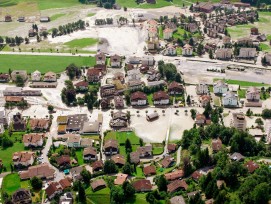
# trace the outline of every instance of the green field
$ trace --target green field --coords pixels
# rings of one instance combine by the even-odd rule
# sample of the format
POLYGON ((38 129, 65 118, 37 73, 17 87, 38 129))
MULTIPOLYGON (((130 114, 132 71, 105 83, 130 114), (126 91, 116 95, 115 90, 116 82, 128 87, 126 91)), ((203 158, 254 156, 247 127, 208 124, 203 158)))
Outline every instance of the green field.
POLYGON ((12 173, 14 174, 9 174, 4 177, 2 185, 2 190, 10 195, 21 187, 20 182, 20 178, 18 174, 16 173, 12 173))
POLYGON ((87 17, 91 17, 97 14, 95 13, 89 13, 88 12, 87 17))
POLYGON ((83 153, 83 149, 79 149, 75 151, 77 152, 76 153, 77 161, 79 165, 83 165, 84 164, 83 153))
POLYGON ((37 56, 31 55, 0 55, 0 68, 1 72, 8 72, 9 68, 13 70, 23 69, 28 71, 28 73, 32 72, 38 69, 40 72, 45 73, 49 71, 52 71, 58 73, 64 71, 67 66, 72 63, 73 63, 78 66, 92 66, 96 63, 94 57, 88 57, 66 56, 41 56, 35 55, 37 56))
POLYGON ((119 144, 124 145, 127 138, 128 139, 129 139, 132 145, 139 145, 139 137, 134 134, 136 133, 132 132, 118 132, 110 131, 112 132, 108 132, 105 137, 105 140, 113 139, 118 140, 119 144))
MULTIPOLYGON (((225 80, 226 83, 230 84, 234 84, 239 85, 243 87, 257 86, 259 87, 266 86, 270 86, 270 84, 261 83, 257 82, 242 81, 238 80, 232 80, 228 79, 230 80, 225 80)), ((216 81, 221 80, 223 79, 216 78, 215 77, 213 81, 216 81)))
POLYGON ((148 103, 149 105, 153 105, 153 94, 151 93, 149 94, 147 94, 148 103))
POLYGON ((65 14, 61 13, 60 14, 56 14, 50 17, 50 21, 53 21, 63 16, 65 16, 65 14))
POLYGON ((244 89, 240 89, 239 91, 238 89, 238 94, 239 98, 246 98, 246 90, 244 89))
POLYGON ((95 192, 94 193, 90 187, 87 190, 86 188, 87 203, 99 204, 110 203, 110 190, 109 188, 105 188, 95 192))
POLYGON ((152 143, 153 149, 153 155, 159 155, 163 153, 164 149, 164 148, 163 144, 159 143, 154 143, 153 145, 152 143))
POLYGON ((71 48, 83 48, 92 46, 98 43, 98 39, 88 38, 83 38, 81 39, 77 39, 64 43, 64 45, 66 45, 71 48))
POLYGON ((8 172, 9 170, 10 172, 10 165, 12 162, 12 157, 13 153, 19 151, 23 151, 24 149, 24 144, 22 143, 17 142, 15 143, 14 143, 12 147, 7 147, 9 148, 3 149, 1 147, 0 152, 0 159, 2 159, 4 167, 5 166, 8 172))
POLYGON ((261 51, 269 52, 271 50, 269 45, 264 43, 260 43, 260 47, 261 51))

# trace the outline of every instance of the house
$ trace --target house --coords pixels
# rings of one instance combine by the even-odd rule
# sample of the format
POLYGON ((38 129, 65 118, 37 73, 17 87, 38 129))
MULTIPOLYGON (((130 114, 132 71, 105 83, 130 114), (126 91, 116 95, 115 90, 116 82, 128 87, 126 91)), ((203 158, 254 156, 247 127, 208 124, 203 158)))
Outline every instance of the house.
POLYGON ((29 189, 23 189, 21 188, 19 189, 13 193, 11 197, 12 203, 13 204, 31 204, 32 202, 32 197, 29 189))
POLYGON ((214 7, 212 3, 210 2, 199 2, 198 4, 194 5, 193 9, 196 11, 201 12, 207 13, 211 13, 214 9, 214 7))
POLYGON ((21 77, 25 82, 27 80, 28 76, 27 75, 27 71, 25 70, 14 70, 13 72, 12 70, 11 77, 12 81, 16 81, 17 76, 21 76, 21 77))
POLYGON ((231 44, 231 38, 228 36, 224 36, 222 39, 224 45, 229 44, 231 44))
POLYGON ((34 81, 40 81, 41 77, 41 72, 40 72, 37 70, 31 73, 31 80, 34 81))
POLYGON ((71 148, 78 148, 80 147, 80 143, 81 137, 77 135, 71 134, 69 134, 68 137, 67 142, 67 146, 71 148))
POLYGON ((3 91, 3 95, 6 96, 40 96, 42 95, 40 90, 25 90, 21 87, 8 87, 3 91))
POLYGON ((234 93, 230 91, 227 92, 223 94, 223 100, 222 98, 223 104, 224 106, 235 107, 238 105, 238 98, 237 94, 234 93))
POLYGON ((170 204, 186 204, 185 200, 184 200, 183 196, 179 195, 180 196, 175 196, 170 199, 170 204))
POLYGON ((12 18, 11 15, 6 15, 5 18, 5 22, 12 22, 12 18))
POLYGON ((17 152, 13 153, 12 159, 14 166, 20 167, 23 166, 28 167, 26 166, 31 166, 34 162, 34 153, 32 152, 24 151, 20 151, 22 152, 17 152))
POLYGON ((88 87, 89 83, 85 81, 81 81, 74 84, 74 86, 75 86, 77 90, 82 91, 87 91, 88 89, 88 87))
POLYGON ((216 54, 216 58, 220 60, 228 60, 232 58, 233 53, 232 49, 226 48, 221 48, 217 50, 215 54, 216 54))
POLYGON ((103 53, 98 53, 100 54, 96 54, 95 59, 96 57, 96 64, 99 65, 105 65, 106 63, 106 55, 103 53))
POLYGON ((166 92, 162 91, 157 91, 159 92, 155 92, 153 95, 154 106, 155 105, 168 105, 170 103, 170 99, 168 94, 166 92))
POLYGON ((155 62, 155 60, 153 56, 144 56, 141 58, 141 62, 143 66, 147 66, 145 65, 150 66, 154 66, 155 62))
POLYGON ((131 152, 130 155, 130 162, 134 164, 138 164, 140 161, 140 156, 139 152, 131 152))
POLYGON ((246 129, 246 119, 244 114, 242 113, 232 113, 233 119, 233 127, 237 128, 236 129, 245 131, 246 129))
POLYGON ((106 68, 108 67, 105 65, 100 64, 96 64, 95 66, 94 64, 94 69, 96 69, 100 70, 100 71, 103 75, 106 74, 107 70, 106 68))
POLYGON ((258 28, 254 27, 253 27, 249 30, 251 31, 251 35, 259 35, 259 31, 258 28))
POLYGON ((0 83, 5 83, 9 81, 9 75, 7 74, 0 74, 0 83))
POLYGON ((77 166, 70 169, 70 174, 71 174, 73 179, 77 180, 81 180, 82 178, 81 173, 84 169, 84 167, 82 166, 77 166))
POLYGON ((182 49, 182 55, 185 56, 192 56, 193 54, 193 47, 191 45, 187 44, 185 44, 182 49))
POLYGON ((127 75, 128 81, 136 81, 141 79, 141 74, 139 69, 132 69, 134 70, 129 70, 127 71, 127 75))
POLYGON ((59 166, 63 166, 70 165, 71 160, 70 157, 71 156, 65 155, 61 155, 63 156, 59 156, 57 159, 56 157, 56 161, 58 165, 59 166))
POLYGON ((129 126, 128 125, 128 121, 127 114, 120 111, 113 113, 113 116, 111 120, 110 121, 110 127, 117 129, 125 127, 129 126))
POLYGON ((106 184, 104 180, 102 179, 99 179, 92 181, 91 186, 93 191, 102 190, 100 189, 106 188, 106 184))
POLYGON ((116 55, 111 56, 110 59, 111 67, 121 67, 121 57, 120 56, 115 54, 116 55))
POLYGON ((15 103, 24 102, 24 97, 18 96, 6 96, 5 99, 6 103, 15 103))
POLYGON ((230 159, 234 161, 239 161, 237 162, 242 161, 246 158, 243 156, 243 155, 237 152, 235 152, 229 156, 230 159))
POLYGON ((244 58, 248 59, 251 58, 255 58, 257 54, 256 48, 240 48, 239 55, 238 57, 240 58, 244 58))
POLYGON ((100 133, 100 123, 97 121, 93 121, 95 122, 84 122, 82 131, 81 132, 82 135, 86 134, 89 135, 99 135, 100 133))
POLYGON ((138 147, 137 149, 138 154, 139 152, 139 157, 142 158, 148 157, 152 156, 152 145, 144 145, 146 146, 138 147))
POLYGON ((177 55, 177 51, 176 47, 171 44, 167 46, 163 53, 165 56, 176 56, 177 55))
POLYGON ((206 107, 208 103, 212 102, 211 101, 211 96, 207 95, 201 95, 200 98, 200 102, 202 107, 206 107))
POLYGON ((94 162, 93 162, 91 166, 93 171, 94 172, 95 172, 99 171, 103 169, 103 162, 99 160, 94 162))
POLYGON ((149 121, 153 121, 159 118, 159 114, 156 112, 152 112, 154 113, 150 113, 146 114, 146 120, 149 121))
POLYGON ((253 39, 246 37, 242 37, 244 38, 240 38, 237 40, 237 44, 243 46, 252 46, 253 44, 253 39))
POLYGON ((201 83, 199 84, 197 84, 196 87, 196 92, 198 95, 202 95, 207 94, 209 93, 209 89, 207 84, 201 83))
POLYGON ((183 85, 180 84, 174 81, 170 83, 168 87, 168 93, 171 95, 177 95, 182 94, 184 93, 184 89, 183 85))
POLYGON ((40 164, 35 166, 31 166, 27 169, 29 170, 21 171, 21 173, 19 175, 21 180, 25 180, 30 179, 34 177, 37 177, 43 179, 49 180, 54 178, 55 170, 46 163, 42 164, 40 164))
POLYGON ((48 119, 31 119, 30 118, 29 123, 31 130, 38 131, 48 130, 50 124, 50 120, 48 119))
POLYGON ((59 202, 59 204, 73 204, 73 196, 71 192, 66 192, 68 193, 64 193, 64 195, 60 197, 59 202))
POLYGON ((195 124, 200 125, 204 125, 206 122, 206 117, 202 114, 197 114, 195 120, 195 124))
POLYGON ((166 173, 165 176, 165 177, 167 181, 171 181, 182 178, 184 175, 184 174, 183 170, 178 170, 178 169, 170 173, 166 173))
POLYGON ((177 144, 171 143, 170 142, 167 146, 168 153, 172 153, 176 151, 177 149, 177 144))
POLYGON ((132 184, 135 189, 136 192, 145 192, 150 191, 152 190, 152 186, 150 181, 145 179, 141 179, 136 181, 132 184))
POLYGON ((87 78, 89 82, 95 83, 100 82, 100 81, 102 78, 102 72, 101 70, 94 68, 90 68, 92 69, 88 69, 87 72, 87 78))
POLYGON ((151 165, 149 166, 147 166, 143 168, 144 175, 147 176, 155 175, 156 173, 156 171, 155 166, 151 165))
POLYGON ((115 92, 116 92, 115 87, 116 86, 112 85, 108 84, 110 85, 105 85, 101 86, 100 91, 100 92, 101 97, 110 97, 114 96, 115 92))
POLYGON ((250 173, 253 173, 255 170, 259 168, 259 165, 253 161, 251 160, 247 162, 243 165, 248 169, 249 174, 250 173))
POLYGON ((140 57, 133 56, 129 57, 129 58, 128 62, 133 65, 134 64, 140 64, 141 58, 140 57))
POLYGON ((222 80, 217 81, 215 84, 214 82, 213 89, 214 94, 223 94, 227 92, 228 90, 228 84, 227 84, 222 80))
POLYGON ((144 82, 143 82, 139 80, 133 80, 135 81, 130 81, 127 83, 128 89, 133 91, 134 90, 139 90, 143 88, 144 86, 144 82))
POLYGON ((44 74, 44 76, 43 81, 46 82, 56 82, 57 81, 57 77, 56 73, 52 72, 48 72, 44 74))
MULTIPOLYGON (((153 53, 157 52, 157 51, 160 47, 159 39, 156 37, 154 38, 150 38, 147 42, 147 47, 148 51, 153 53)), ((147 64, 143 63, 145 64, 143 65, 149 65, 147 64)))
POLYGON ((41 23, 50 22, 50 17, 44 16, 42 17, 40 17, 40 21, 41 23))
POLYGON ((13 119, 12 124, 13 122, 13 131, 25 131, 26 129, 26 121, 25 121, 20 113, 16 113, 18 114, 13 115, 13 119))
POLYGON ((161 75, 158 70, 153 69, 149 69, 146 73, 147 78, 148 82, 153 81, 159 81, 161 77, 161 75))
POLYGON ((60 180, 59 179, 59 184, 60 184, 63 190, 64 190, 71 187, 72 186, 71 179, 72 178, 66 177, 68 178, 64 178, 60 180))
POLYGON ((110 107, 110 100, 106 98, 102 98, 100 102, 101 108, 102 109, 109 109, 110 107))
POLYGON ((113 80, 118 80, 122 83, 126 82, 125 81, 125 77, 124 73, 120 72, 116 72, 115 74, 114 72, 113 80))
POLYGON ((183 180, 176 180, 167 185, 167 192, 169 193, 173 193, 180 190, 187 190, 188 188, 188 187, 187 183, 183 180))
POLYGON ((198 180, 199 182, 199 180, 202 175, 199 171, 198 172, 197 170, 193 172, 191 176, 193 179, 193 180, 197 182, 198 180))
POLYGON ((254 101, 258 102, 260 99, 260 90, 258 88, 254 87, 251 87, 247 89, 246 94, 246 99, 249 101, 254 101))
POLYGON ((189 23, 184 25, 184 29, 192 33, 194 33, 198 31, 198 25, 195 23, 189 23))
POLYGON ((148 29, 148 37, 151 38, 156 38, 158 34, 157 29, 156 27, 152 27, 148 29))
POLYGON ((119 150, 118 147, 118 141, 116 140, 110 139, 106 141, 105 142, 103 148, 104 151, 106 155, 112 155, 117 154, 119 150))
POLYGON ((116 109, 120 109, 124 107, 124 101, 122 96, 118 95, 116 96, 114 96, 114 104, 116 109))
POLYGON ((63 190, 61 184, 60 186, 59 182, 51 182, 47 188, 45 190, 46 193, 48 198, 51 199, 55 197, 56 195, 61 194, 63 190))
POLYGON ((177 25, 173 22, 169 21, 165 24, 165 28, 168 28, 171 29, 174 33, 177 29, 177 25))
POLYGON ((121 185, 127 180, 128 176, 128 174, 119 173, 118 172, 117 177, 114 181, 114 184, 117 185, 121 185))
POLYGON ((172 166, 175 162, 174 158, 172 158, 169 156, 165 156, 163 160, 160 162, 162 167, 164 168, 168 168, 172 166))
POLYGON ((68 122, 68 116, 58 116, 57 119, 57 124, 60 125, 66 125, 68 122))
POLYGON ((22 141, 23 141, 25 147, 41 147, 43 144, 44 139, 45 135, 46 134, 40 133, 41 134, 35 133, 30 133, 28 134, 24 134, 22 141))
POLYGON ((130 98, 131 102, 130 100, 132 106, 143 106, 147 105, 147 95, 144 93, 140 91, 138 91, 133 93, 132 93, 130 98))
POLYGON ((89 160, 94 161, 92 160, 97 160, 97 152, 95 148, 91 147, 86 147, 88 148, 84 148, 83 153, 83 158, 84 160, 88 160, 89 162, 89 160))
POLYGON ((169 28, 165 28, 167 29, 163 30, 163 36, 164 40, 168 40, 172 38, 173 32, 173 30, 169 28))
POLYGON ((117 155, 113 155, 111 158, 111 160, 113 160, 115 164, 119 167, 123 166, 125 163, 125 157, 124 156, 120 154, 115 154, 117 155))
POLYGON ((221 142, 220 138, 216 139, 213 139, 212 142, 212 150, 215 152, 217 152, 221 150, 222 148, 222 140, 221 142))
POLYGON ((208 28, 210 29, 207 29, 207 35, 212 38, 216 38, 218 35, 218 31, 212 28, 208 28))

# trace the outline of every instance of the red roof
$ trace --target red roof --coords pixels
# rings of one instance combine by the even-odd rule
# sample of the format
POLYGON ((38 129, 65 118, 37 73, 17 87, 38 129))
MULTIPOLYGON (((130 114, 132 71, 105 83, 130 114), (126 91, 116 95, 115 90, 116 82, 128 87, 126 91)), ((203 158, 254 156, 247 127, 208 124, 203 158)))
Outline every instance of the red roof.
POLYGON ((183 170, 176 170, 173 172, 165 174, 165 178, 169 181, 178 179, 184 176, 184 174, 183 170))
POLYGON ((131 98, 132 102, 134 100, 147 100, 147 97, 145 93, 138 91, 131 94, 131 98))
POLYGON ((133 183, 133 187, 134 187, 136 191, 151 191, 152 187, 152 186, 150 181, 145 179, 140 179, 142 180, 138 180, 133 183))
POLYGON ((244 164, 245 166, 245 167, 249 168, 248 169, 249 173, 253 173, 258 167, 259 169, 259 165, 253 161, 251 160, 244 164))
POLYGON ((81 81, 77 83, 73 86, 80 87, 88 87, 88 82, 84 81, 81 81))
POLYGON ((99 76, 101 74, 101 70, 94 68, 90 69, 88 69, 87 74, 87 76, 99 76))
POLYGON ((62 187, 64 189, 68 188, 72 186, 71 181, 70 180, 72 179, 66 178, 62 179, 59 181, 59 183, 62 187))
POLYGON ((173 82, 169 84, 168 88, 169 90, 172 89, 177 89, 175 88, 179 89, 183 89, 182 90, 184 89, 182 85, 174 81, 173 82))
POLYGON ((193 171, 192 178, 195 180, 199 180, 199 179, 202 175, 199 171, 195 171, 194 173, 193 171))
POLYGON ((157 91, 159 92, 155 92, 153 95, 153 99, 155 100, 158 100, 169 99, 169 96, 166 92, 162 91, 157 91))
POLYGON ((167 147, 168 151, 171 152, 175 151, 177 146, 177 144, 168 144, 167 147))
POLYGON ((217 139, 213 139, 212 142, 212 147, 213 151, 219 151, 222 147, 222 142, 219 138, 217 139))
POLYGON ((96 161, 91 164, 93 165, 91 165, 93 170, 96 171, 98 169, 104 168, 103 167, 103 162, 99 160, 100 161, 96 161))
POLYGON ((156 174, 155 166, 147 166, 145 167, 144 167, 143 171, 145 176, 150 175, 156 174))
POLYGON ((183 180, 176 180, 171 183, 167 185, 167 191, 170 193, 177 191, 181 189, 183 189, 187 190, 188 186, 186 182, 183 180))

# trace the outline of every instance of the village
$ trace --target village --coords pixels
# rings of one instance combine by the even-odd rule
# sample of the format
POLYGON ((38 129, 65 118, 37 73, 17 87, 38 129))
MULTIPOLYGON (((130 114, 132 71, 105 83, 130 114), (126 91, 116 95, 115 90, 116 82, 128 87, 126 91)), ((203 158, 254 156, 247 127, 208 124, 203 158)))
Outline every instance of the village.
MULTIPOLYGON (((82 19, 81 14, 74 18, 71 25, 58 26, 46 15, 28 23, 32 19, 21 15, 16 17, 17 24, 29 23, 18 28, 14 35, 0 39, 4 47, 0 53, 1 57, 12 55, 36 57, 46 56, 80 58, 84 59, 84 65, 67 62, 60 72, 43 64, 34 68, 9 67, 0 69, 0 186, 1 190, 0 203, 93 203, 97 204, 122 203, 149 203, 174 204, 197 203, 229 203, 237 198, 238 203, 268 203, 271 199, 270 175, 271 137, 271 92, 270 77, 271 53, 263 49, 271 43, 270 34, 261 25, 261 11, 247 3, 222 1, 221 3, 201 2, 169 12, 137 9, 120 9, 116 4, 113 10, 90 8, 98 13, 82 19), (99 42, 82 50, 76 47, 67 52, 64 43, 87 35, 92 38, 100 38, 99 42), (245 36, 231 35, 230 27, 250 25, 245 36), (57 52, 50 47, 57 43, 57 52), (26 32, 27 37, 19 35, 26 32), (48 52, 42 50, 43 45, 48 52)), ((2 24, 15 22, 15 16, 5 15, 2 24)), ((6 32, 4 28, 0 33, 6 32)))

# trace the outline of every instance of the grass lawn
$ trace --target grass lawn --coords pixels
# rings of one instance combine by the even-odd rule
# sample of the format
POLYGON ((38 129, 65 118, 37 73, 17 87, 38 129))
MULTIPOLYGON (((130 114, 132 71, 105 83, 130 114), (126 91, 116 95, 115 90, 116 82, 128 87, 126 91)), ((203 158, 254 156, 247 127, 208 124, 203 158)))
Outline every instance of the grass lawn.
POLYGON ((214 104, 216 107, 221 106, 220 99, 219 97, 215 96, 214 100, 214 104))
POLYGON ((53 21, 63 16, 65 16, 65 14, 61 13, 60 14, 56 14, 51 16, 50 19, 50 21, 53 21))
POLYGON ((105 137, 105 140, 114 139, 118 140, 118 141, 120 145, 124 145, 127 138, 128 139, 129 139, 132 145, 139 145, 139 139, 141 139, 137 136, 136 136, 134 132, 123 132, 111 131, 107 133, 105 137))
POLYGON ((154 143, 152 144, 153 148, 153 155, 159 155, 163 153, 164 149, 164 148, 163 144, 159 143, 154 143))
POLYGON ((265 92, 265 96, 263 92, 260 93, 260 98, 261 100, 265 100, 269 98, 270 98, 270 96, 269 92, 265 92))
POLYGON ((91 17, 97 14, 95 13, 89 13, 88 12, 87 17, 91 17))
POLYGON ((153 94, 151 93, 147 95, 148 103, 149 105, 153 105, 153 94))
POLYGON ((209 86, 209 89, 210 93, 213 93, 213 86, 211 86, 213 85, 209 86))
POLYGON ((183 41, 183 36, 186 31, 187 34, 190 33, 181 28, 178 28, 176 32, 173 33, 173 38, 176 39, 181 38, 183 41))
POLYGON ((244 89, 240 89, 239 91, 238 89, 238 94, 239 98, 246 98, 246 90, 244 89))
POLYGON ((76 152, 77 161, 79 165, 83 165, 84 164, 83 153, 83 149, 77 149, 76 152))
POLYGON ((2 159, 4 167, 5 166, 8 172, 9 170, 10 172, 10 163, 12 163, 12 157, 13 153, 19 151, 23 151, 24 149, 24 144, 22 143, 17 142, 15 143, 14 143, 12 147, 7 147, 9 148, 3 149, 1 147, 0 152, 0 159, 2 159))
POLYGON ((20 182, 20 178, 18 174, 16 173, 12 173, 14 174, 8 174, 8 175, 4 177, 2 185, 2 190, 10 195, 20 188, 21 187, 20 182))
POLYGON ((182 48, 181 47, 177 47, 176 50, 178 56, 181 55, 182 55, 182 48))
POLYGON ((91 188, 88 188, 87 190, 86 188, 87 203, 97 204, 101 204, 110 203, 110 190, 109 188, 105 188, 95 192, 93 192, 91 188))
POLYGON ((49 71, 53 71, 57 73, 62 72, 63 72, 68 65, 72 63, 80 67, 85 65, 92 66, 95 64, 95 58, 93 57, 62 56, 50 56, 18 55, 0 55, 0 60, 1 64, 0 66, 1 72, 4 72, 8 73, 9 68, 18 69, 22 69, 27 70, 28 73, 35 71, 37 68, 41 73, 45 73, 49 71))
POLYGON ((264 43, 260 43, 260 47, 261 51, 270 51, 270 46, 269 45, 264 43))
MULTIPOLYGON (((270 86, 270 84, 268 84, 256 82, 243 81, 237 80, 225 80, 226 83, 231 84, 235 84, 245 87, 256 86, 260 87, 265 86, 270 86)), ((215 78, 214 81, 222 80, 224 79, 215 78)))
POLYGON ((71 48, 83 48, 92 46, 98 43, 98 39, 90 38, 80 38, 82 39, 77 39, 64 43, 64 45, 66 45, 71 48))
POLYGON ((133 176, 141 178, 145 178, 145 176, 142 170, 138 165, 136 168, 136 172, 133 173, 133 176))
POLYGON ((129 204, 148 204, 147 200, 146 202, 146 197, 147 193, 137 193, 133 199, 130 199, 126 200, 126 203, 129 204))
POLYGON ((159 38, 162 39, 163 39, 163 30, 162 26, 159 26, 158 30, 159 28, 159 38))

